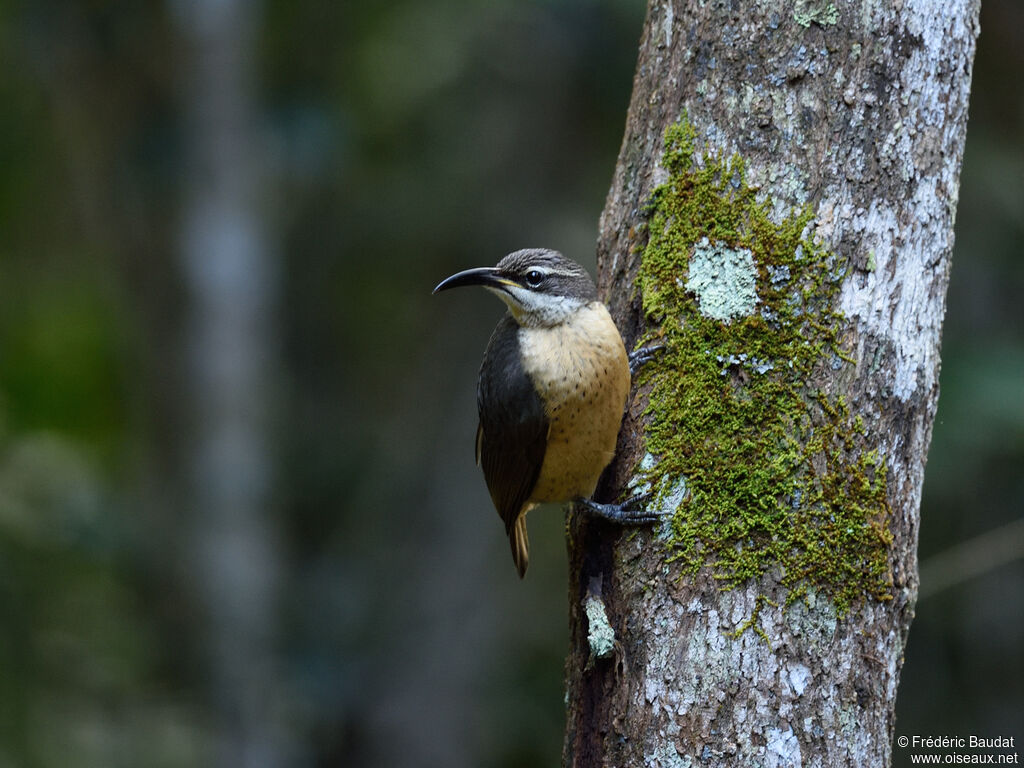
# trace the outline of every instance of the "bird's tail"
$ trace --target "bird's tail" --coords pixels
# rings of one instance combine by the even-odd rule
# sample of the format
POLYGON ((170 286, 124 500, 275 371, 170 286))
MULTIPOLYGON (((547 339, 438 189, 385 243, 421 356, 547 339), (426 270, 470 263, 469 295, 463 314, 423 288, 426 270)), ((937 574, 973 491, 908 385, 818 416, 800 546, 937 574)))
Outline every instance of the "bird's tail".
POLYGON ((508 532, 512 556, 520 578, 524 577, 527 570, 529 559, 529 544, 526 523, 526 514, 520 514, 515 523, 508 532))

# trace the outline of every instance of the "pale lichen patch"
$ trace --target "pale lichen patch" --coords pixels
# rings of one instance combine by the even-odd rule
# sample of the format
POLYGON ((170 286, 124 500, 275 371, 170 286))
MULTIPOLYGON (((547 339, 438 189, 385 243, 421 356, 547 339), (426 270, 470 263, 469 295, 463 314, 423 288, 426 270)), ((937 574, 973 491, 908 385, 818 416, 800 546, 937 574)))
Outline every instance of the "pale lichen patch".
POLYGON ((836 25, 839 20, 839 11, 833 3, 819 0, 796 0, 794 7, 793 18, 798 25, 807 28, 813 23, 823 27, 836 25))
POLYGON ((695 294, 701 312, 708 317, 724 322, 753 314, 757 303, 756 283, 757 271, 752 251, 745 248, 732 248, 722 242, 712 242, 705 236, 695 246, 689 264, 689 272, 686 289, 695 294))
POLYGON ((797 663, 788 668, 788 681, 791 689, 797 697, 801 696, 812 678, 810 670, 803 664, 797 663))
POLYGON ((604 604, 600 597, 592 594, 586 598, 585 609, 588 622, 588 641, 592 655, 597 658, 604 658, 610 655, 614 651, 615 633, 610 624, 604 604))
POLYGON ((653 768, 691 768, 692 762, 690 756, 680 756, 675 746, 670 743, 663 743, 645 758, 645 764, 653 768))
POLYGON ((779 728, 766 729, 765 735, 767 742, 765 746, 765 766, 784 768, 797 768, 802 765, 800 746, 798 739, 790 727, 784 730, 779 728))

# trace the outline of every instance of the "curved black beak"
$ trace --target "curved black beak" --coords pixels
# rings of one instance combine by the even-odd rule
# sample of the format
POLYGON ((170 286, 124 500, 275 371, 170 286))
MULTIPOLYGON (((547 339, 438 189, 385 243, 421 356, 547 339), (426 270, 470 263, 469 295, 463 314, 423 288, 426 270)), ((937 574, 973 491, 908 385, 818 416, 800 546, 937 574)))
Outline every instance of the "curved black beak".
POLYGON ((461 271, 445 279, 433 289, 432 294, 453 288, 467 286, 480 286, 494 288, 500 288, 507 285, 515 285, 516 283, 503 276, 496 267, 482 267, 461 271))

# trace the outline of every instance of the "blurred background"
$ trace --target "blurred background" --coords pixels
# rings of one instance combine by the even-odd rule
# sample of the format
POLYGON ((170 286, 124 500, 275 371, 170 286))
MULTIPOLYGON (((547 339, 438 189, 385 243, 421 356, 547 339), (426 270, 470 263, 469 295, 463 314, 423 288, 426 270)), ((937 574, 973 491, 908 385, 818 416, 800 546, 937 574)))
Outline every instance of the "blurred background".
MULTIPOLYGON (((482 292, 430 297, 440 278, 527 245, 553 246, 592 265, 597 223, 621 139, 644 10, 639 0, 447 0, 442 2, 3 0, 0 4, 0 766, 434 766, 500 768, 559 764, 563 723, 563 656, 567 646, 566 568, 561 515, 553 510, 531 516, 531 574, 520 584, 472 456, 476 367, 501 306, 482 292)), ((1024 568, 1019 521, 1024 511, 1024 105, 1024 8, 1018 0, 984 0, 943 347, 942 394, 925 484, 920 548, 925 584, 906 654, 896 733, 1020 736, 1024 714, 1024 568)))

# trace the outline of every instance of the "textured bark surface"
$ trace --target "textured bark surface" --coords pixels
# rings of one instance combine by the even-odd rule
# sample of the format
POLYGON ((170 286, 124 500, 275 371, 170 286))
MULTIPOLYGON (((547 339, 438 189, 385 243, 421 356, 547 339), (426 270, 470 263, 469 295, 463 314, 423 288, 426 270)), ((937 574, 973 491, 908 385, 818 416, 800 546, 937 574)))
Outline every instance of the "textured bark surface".
MULTIPOLYGON (((685 114, 710 153, 739 154, 776 220, 805 203, 814 212, 810 232, 849 265, 837 302, 846 319, 841 339, 853 363, 838 368, 824 386, 864 419, 865 443, 876 447, 889 472, 891 600, 864 598, 844 616, 826 596, 814 592, 789 604, 777 570, 728 591, 706 570, 684 579, 652 531, 624 535, 600 522, 573 515, 570 527, 570 655, 567 663, 568 721, 563 763, 573 766, 886 765, 890 762, 894 699, 917 589, 916 554, 920 489, 938 394, 939 349, 979 7, 977 0, 831 3, 819 2, 713 3, 653 0, 648 10, 623 144, 602 219, 598 258, 600 286, 630 346, 646 329, 633 286, 646 240, 646 201, 668 173, 660 166, 665 129, 685 114), (597 657, 587 634, 614 632, 615 652, 597 657), (596 597, 604 604, 609 627, 591 627, 586 613, 596 597), (764 634, 741 626, 754 614, 764 634)), ((612 498, 623 490, 644 453, 644 392, 637 392, 620 440, 619 456, 597 497, 612 498)))

